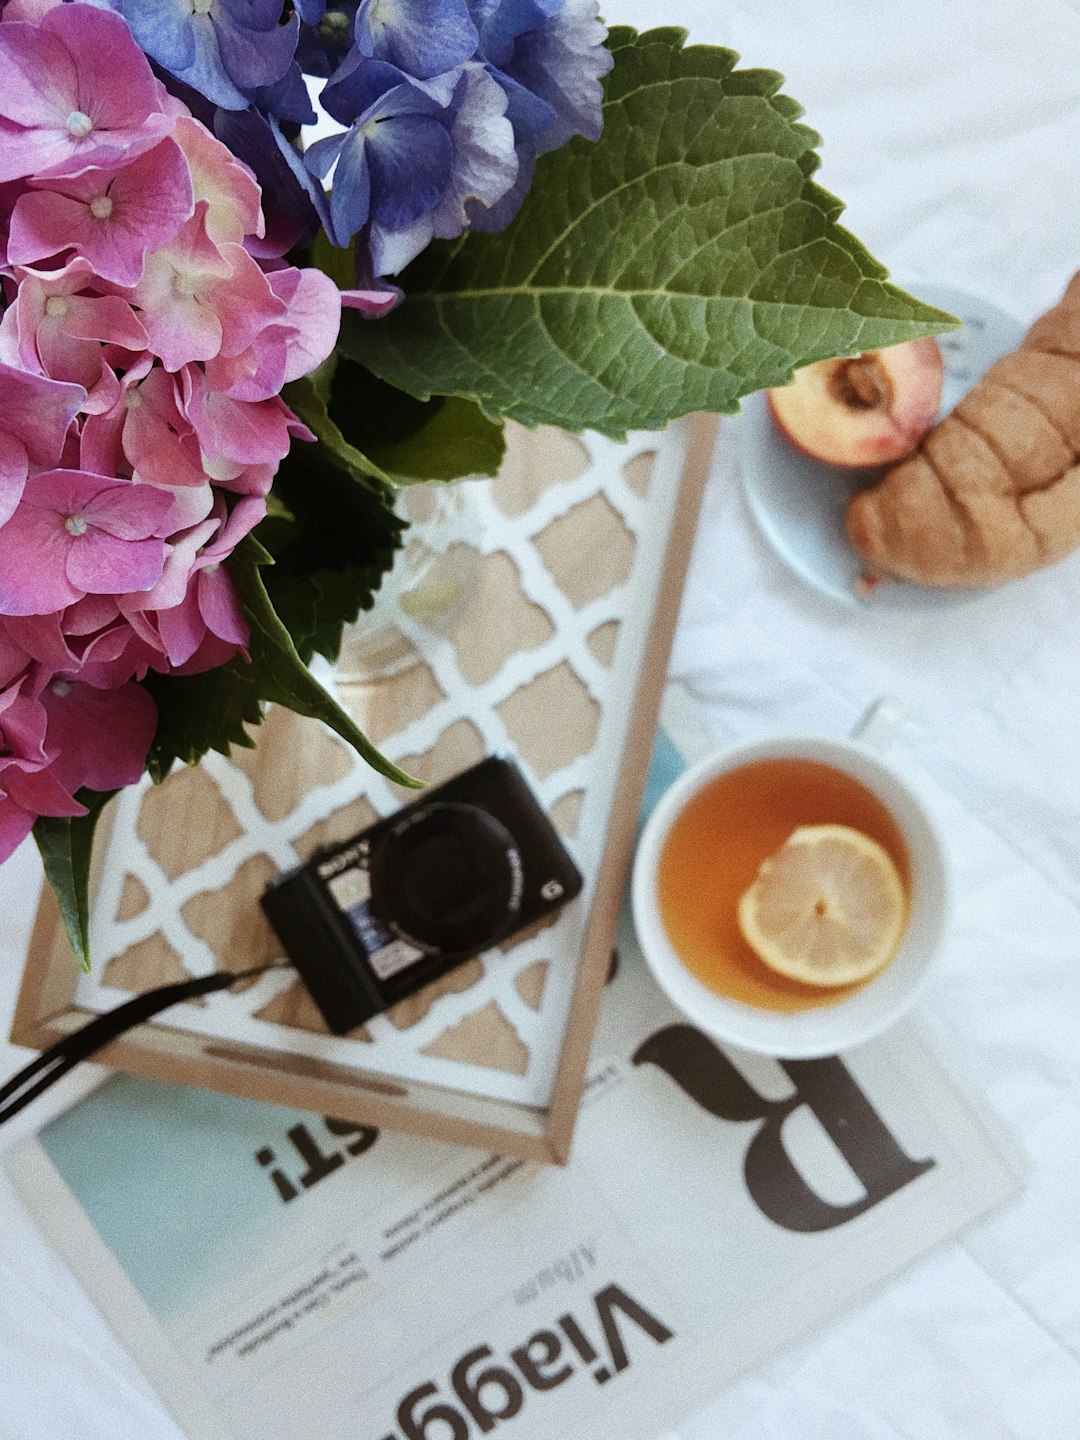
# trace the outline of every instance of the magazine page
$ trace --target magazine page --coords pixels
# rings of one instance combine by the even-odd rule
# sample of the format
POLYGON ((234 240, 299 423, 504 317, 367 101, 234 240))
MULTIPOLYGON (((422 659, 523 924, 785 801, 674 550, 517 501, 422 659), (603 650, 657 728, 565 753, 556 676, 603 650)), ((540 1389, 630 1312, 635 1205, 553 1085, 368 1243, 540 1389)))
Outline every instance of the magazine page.
POLYGON ((943 1068, 910 1024, 839 1058, 784 1063, 722 1050, 668 1006, 651 981, 624 925, 570 1166, 548 1168, 132 1076, 114 1076, 10 1158, 12 1182, 192 1437, 282 1440, 310 1432, 328 1440, 469 1440, 504 1425, 509 1440, 606 1434, 648 1440, 738 1374, 1016 1191, 1021 1171, 1012 1148, 979 1104, 943 1068))

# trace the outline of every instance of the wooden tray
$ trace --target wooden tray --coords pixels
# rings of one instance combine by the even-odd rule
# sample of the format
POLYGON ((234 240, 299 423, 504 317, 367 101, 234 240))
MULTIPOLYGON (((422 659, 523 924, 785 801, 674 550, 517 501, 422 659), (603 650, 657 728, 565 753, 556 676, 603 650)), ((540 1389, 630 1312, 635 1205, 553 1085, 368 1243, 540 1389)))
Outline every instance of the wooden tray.
MULTIPOLYGON (((347 679, 348 651, 327 682, 386 754, 425 779, 438 782, 493 751, 514 752, 587 877, 584 893, 548 925, 477 958, 345 1037, 330 1036, 294 971, 272 971, 247 987, 177 1007, 110 1044, 100 1059, 113 1067, 539 1160, 566 1161, 627 870, 681 589, 716 429, 713 417, 695 417, 625 443, 510 427, 508 458, 495 482, 467 482, 471 554, 452 551, 436 562, 427 595, 471 558, 469 594, 451 629, 444 606, 410 605, 397 616, 394 673, 372 682, 347 679)), ((280 957, 280 949, 256 902, 266 882, 325 842, 345 838, 410 797, 372 772, 324 727, 273 708, 260 728, 258 747, 175 771, 160 787, 136 786, 117 797, 98 851, 93 893, 95 974, 83 977, 70 953, 50 894, 39 909, 12 1030, 13 1042, 40 1049, 136 992, 226 965, 238 969, 280 957)))

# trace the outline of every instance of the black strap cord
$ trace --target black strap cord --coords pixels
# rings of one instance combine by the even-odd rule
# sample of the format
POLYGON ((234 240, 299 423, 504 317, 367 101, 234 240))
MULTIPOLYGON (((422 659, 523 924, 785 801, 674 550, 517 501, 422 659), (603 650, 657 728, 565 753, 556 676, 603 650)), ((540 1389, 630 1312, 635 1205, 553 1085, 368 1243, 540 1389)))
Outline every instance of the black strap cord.
POLYGON ((141 994, 100 1016, 43 1051, 0 1088, 0 1125, 7 1122, 80 1062, 88 1058, 119 1035, 181 1001, 226 989, 241 979, 257 976, 288 963, 279 962, 240 972, 220 971, 188 981, 159 987, 141 994))

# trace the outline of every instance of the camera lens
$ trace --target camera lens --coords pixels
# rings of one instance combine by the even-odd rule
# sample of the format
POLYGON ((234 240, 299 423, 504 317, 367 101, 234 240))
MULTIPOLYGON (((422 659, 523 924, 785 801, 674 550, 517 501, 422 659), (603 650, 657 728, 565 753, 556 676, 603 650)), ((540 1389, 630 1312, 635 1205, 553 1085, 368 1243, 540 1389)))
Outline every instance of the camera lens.
POLYGON ((498 940, 511 926, 522 903, 522 859, 513 836, 499 820, 477 806, 454 802, 438 802, 422 807, 385 832, 371 857, 372 904, 381 920, 401 936, 425 950, 450 954, 478 951, 498 940))

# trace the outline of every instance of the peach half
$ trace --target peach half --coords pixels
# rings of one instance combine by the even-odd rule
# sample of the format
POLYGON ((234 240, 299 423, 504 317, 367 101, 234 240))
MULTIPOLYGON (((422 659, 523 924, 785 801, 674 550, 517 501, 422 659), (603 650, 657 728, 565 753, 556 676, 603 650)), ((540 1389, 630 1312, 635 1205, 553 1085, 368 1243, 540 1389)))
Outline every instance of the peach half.
POLYGON ((935 422, 941 402, 943 363, 936 339, 925 337, 848 358, 816 362, 797 370, 791 383, 765 392, 777 427, 797 449, 818 460, 842 467, 871 467, 889 464, 909 454, 935 422))

